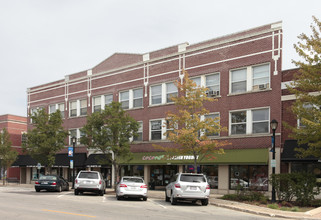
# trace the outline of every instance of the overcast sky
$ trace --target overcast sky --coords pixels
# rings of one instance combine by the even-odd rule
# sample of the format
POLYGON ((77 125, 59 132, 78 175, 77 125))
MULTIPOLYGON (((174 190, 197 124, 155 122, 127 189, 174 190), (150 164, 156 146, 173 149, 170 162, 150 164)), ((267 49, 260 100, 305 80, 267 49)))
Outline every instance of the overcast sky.
POLYGON ((297 42, 297 36, 301 33, 311 33, 309 27, 312 22, 312 14, 321 19, 321 0, 271 0, 267 1, 249 0, 123 0, 0 0, 0 69, 1 73, 0 86, 0 115, 9 114, 27 116, 26 94, 27 88, 62 79, 66 75, 89 69, 93 67, 116 52, 144 53, 185 42, 192 44, 224 35, 283 20, 283 70, 296 67, 290 61, 298 58, 292 45, 297 42))

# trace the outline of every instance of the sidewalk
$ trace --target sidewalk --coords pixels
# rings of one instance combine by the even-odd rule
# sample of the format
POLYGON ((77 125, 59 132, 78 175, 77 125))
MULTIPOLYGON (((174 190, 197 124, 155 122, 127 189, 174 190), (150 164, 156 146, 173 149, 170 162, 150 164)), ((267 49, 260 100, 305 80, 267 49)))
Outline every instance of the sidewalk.
MULTIPOLYGON (((216 206, 235 210, 250 213, 264 216, 291 219, 300 219, 321 220, 321 207, 312 210, 308 212, 294 212, 277 210, 263 207, 238 202, 218 199, 223 195, 211 194, 210 199, 210 204, 216 206)), ((165 200, 165 192, 161 190, 148 190, 148 198, 160 199, 165 200)), ((32 188, 35 186, 31 184, 19 184, 11 183, 6 186, 15 187, 32 188)), ((114 189, 106 189, 106 194, 114 194, 114 189)), ((0 187, 7 187, 1 185, 0 187)))

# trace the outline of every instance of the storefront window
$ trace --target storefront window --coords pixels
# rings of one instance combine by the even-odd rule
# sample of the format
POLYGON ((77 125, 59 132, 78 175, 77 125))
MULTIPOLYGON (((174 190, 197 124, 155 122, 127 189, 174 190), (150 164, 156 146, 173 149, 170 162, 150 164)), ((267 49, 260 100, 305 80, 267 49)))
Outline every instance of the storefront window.
MULTIPOLYGON (((31 177, 31 180, 38 180, 38 169, 36 167, 32 167, 31 170, 31 175, 32 173, 31 177)), ((45 174, 45 168, 41 168, 39 171, 39 177, 40 177, 45 174)))
POLYGON ((138 176, 144 178, 144 166, 142 165, 130 165, 126 166, 123 166, 122 175, 123 176, 138 176))
POLYGON ((155 187, 156 186, 166 186, 169 182, 170 178, 176 174, 178 169, 176 165, 168 165, 162 166, 164 165, 159 165, 157 166, 151 166, 150 177, 150 186, 152 186, 151 188, 155 187))
POLYGON ((211 189, 217 189, 218 187, 218 165, 207 165, 205 166, 201 166, 202 173, 206 175, 208 183, 209 183, 211 189))
POLYGON ((233 165, 231 166, 230 167, 230 189, 247 189, 263 191, 267 191, 268 189, 268 166, 262 165, 233 165))

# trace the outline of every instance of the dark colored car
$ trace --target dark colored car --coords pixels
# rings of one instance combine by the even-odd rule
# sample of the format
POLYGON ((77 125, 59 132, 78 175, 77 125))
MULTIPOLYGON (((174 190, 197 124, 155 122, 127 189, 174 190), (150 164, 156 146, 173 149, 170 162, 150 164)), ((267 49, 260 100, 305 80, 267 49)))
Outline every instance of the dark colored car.
POLYGON ((69 184, 63 177, 55 175, 44 175, 40 177, 38 181, 35 182, 35 188, 36 192, 40 192, 42 190, 52 191, 56 191, 60 192, 63 190, 69 191, 69 184))

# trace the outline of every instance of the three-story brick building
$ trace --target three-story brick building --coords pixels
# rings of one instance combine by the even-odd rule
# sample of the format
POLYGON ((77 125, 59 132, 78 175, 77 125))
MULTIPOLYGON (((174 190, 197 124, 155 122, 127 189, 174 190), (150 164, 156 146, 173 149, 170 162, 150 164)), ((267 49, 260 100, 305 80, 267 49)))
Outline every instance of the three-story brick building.
MULTIPOLYGON (((267 181, 268 175, 271 171, 270 162, 271 135, 270 122, 273 118, 281 122, 281 73, 282 51, 282 24, 279 22, 193 44, 184 43, 144 54, 138 54, 116 53, 91 69, 68 75, 64 79, 33 87, 28 89, 28 112, 31 114, 41 107, 50 113, 60 109, 64 118, 64 127, 69 130, 71 135, 79 138, 82 134, 79 129, 86 123, 86 116, 101 109, 112 101, 120 101, 124 109, 140 123, 139 137, 132 143, 131 150, 134 155, 133 160, 124 163, 123 174, 144 176, 146 182, 152 182, 157 187, 161 187, 167 184, 171 175, 179 171, 190 172, 192 161, 191 155, 178 155, 170 160, 162 160, 164 153, 155 148, 153 144, 168 146, 172 145, 162 133, 166 132, 166 127, 162 126, 167 112, 176 108, 168 97, 177 94, 177 89, 173 82, 182 79, 183 69, 187 70, 190 77, 199 85, 207 87, 212 91, 208 94, 218 101, 204 104, 211 113, 205 117, 218 117, 222 126, 228 128, 228 132, 212 135, 215 139, 226 140, 232 144, 225 147, 226 154, 217 156, 217 160, 204 160, 198 169, 208 175, 212 187, 223 193, 235 189, 238 183, 246 187, 255 187, 264 190, 268 189, 267 181)), ((112 179, 110 166, 101 167, 93 158, 94 152, 88 151, 87 162, 77 168, 97 169, 102 171, 108 179, 112 179)), ((276 132, 276 155, 279 162, 281 141, 279 127, 276 132)), ((86 147, 77 143, 76 152, 87 152, 86 147)), ((29 117, 28 126, 33 126, 29 117)), ((68 166, 62 171, 68 173, 68 166)), ((277 173, 280 167, 278 163, 277 173)))

